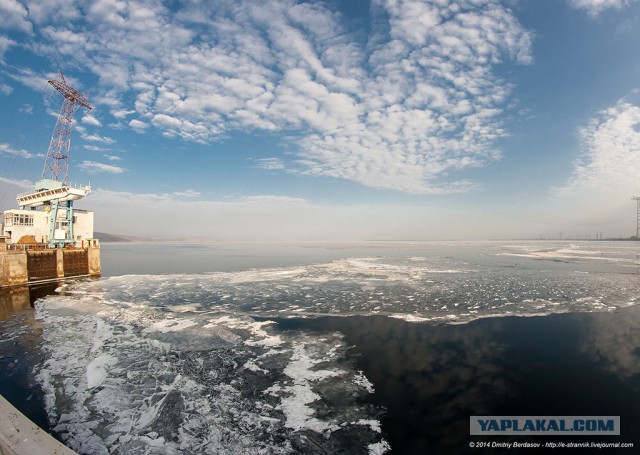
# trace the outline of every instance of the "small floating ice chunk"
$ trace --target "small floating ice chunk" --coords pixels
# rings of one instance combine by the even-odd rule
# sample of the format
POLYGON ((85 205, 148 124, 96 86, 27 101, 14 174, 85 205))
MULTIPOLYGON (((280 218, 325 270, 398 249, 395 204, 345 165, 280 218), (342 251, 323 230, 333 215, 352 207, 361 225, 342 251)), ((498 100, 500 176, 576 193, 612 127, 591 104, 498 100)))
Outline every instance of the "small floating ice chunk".
POLYGON ((430 318, 417 316, 410 314, 390 314, 389 317, 397 319, 401 319, 406 321, 407 322, 423 322, 431 320, 430 318))
POLYGON ((391 448, 387 441, 383 440, 381 442, 373 444, 368 445, 368 454, 371 455, 382 455, 389 451, 391 448))
POLYGON ((243 369, 244 368, 251 371, 263 373, 268 373, 268 370, 266 370, 262 368, 256 364, 254 359, 250 359, 243 365, 243 369))
POLYGON ((353 424, 363 426, 367 426, 373 431, 379 433, 381 433, 381 426, 380 421, 372 419, 361 419, 353 423, 353 424))
POLYGON ((241 341, 241 337, 230 331, 223 328, 219 328, 217 331, 217 336, 224 341, 234 344, 236 344, 240 342, 241 341))
POLYGON ((193 326, 197 324, 197 322, 190 319, 181 319, 177 320, 173 319, 165 319, 156 322, 152 324, 142 332, 146 333, 154 331, 164 333, 180 331, 186 328, 193 326))
MULTIPOLYGON (((308 405, 322 397, 313 391, 314 383, 341 374, 334 370, 317 370, 313 367, 322 360, 313 359, 306 350, 304 344, 294 346, 291 361, 284 370, 284 374, 293 380, 293 385, 282 388, 289 395, 283 398, 278 408, 282 410, 286 418, 285 426, 295 430, 308 429, 318 432, 337 429, 337 426, 314 417, 315 411, 308 405)), ((265 391, 272 394, 275 390, 273 386, 265 391)))
POLYGON ((103 354, 94 359, 87 365, 86 370, 87 388, 91 389, 100 385, 103 383, 107 376, 108 368, 117 362, 116 358, 107 354, 103 354))
POLYGON ((354 377, 353 383, 363 388, 369 393, 374 393, 374 387, 373 385, 364 374, 362 370, 358 370, 354 377))

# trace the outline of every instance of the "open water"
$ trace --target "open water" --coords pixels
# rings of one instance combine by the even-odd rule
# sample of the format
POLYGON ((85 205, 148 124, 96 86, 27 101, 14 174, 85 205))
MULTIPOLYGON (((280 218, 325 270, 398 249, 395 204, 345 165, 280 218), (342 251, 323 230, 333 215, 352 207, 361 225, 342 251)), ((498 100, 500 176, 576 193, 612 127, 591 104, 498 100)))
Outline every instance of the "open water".
MULTIPOLYGON (((159 454, 164 453, 306 453, 465 453, 474 440, 546 442, 550 437, 482 438, 469 436, 470 415, 621 416, 622 434, 614 441, 636 442, 640 421, 640 246, 637 242, 544 242, 390 242, 287 244, 230 243, 190 244, 102 244, 102 279, 71 281, 31 297, 35 308, 7 313, 0 325, 0 366, 4 371, 0 391, 79 453, 159 454)), ((586 440, 611 441, 612 436, 586 440)))

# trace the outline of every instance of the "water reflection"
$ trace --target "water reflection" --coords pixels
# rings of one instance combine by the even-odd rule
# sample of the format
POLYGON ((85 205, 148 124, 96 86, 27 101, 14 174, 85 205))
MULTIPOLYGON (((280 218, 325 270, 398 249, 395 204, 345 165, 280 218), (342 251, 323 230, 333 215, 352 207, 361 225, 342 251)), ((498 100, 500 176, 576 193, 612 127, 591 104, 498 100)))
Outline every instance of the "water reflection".
POLYGON ((29 287, 25 286, 20 286, 20 287, 0 289, 0 321, 7 321, 14 313, 31 308, 29 287))
POLYGON ((0 394, 41 428, 48 430, 48 422, 44 407, 44 395, 36 383, 33 375, 34 367, 42 361, 40 350, 42 328, 39 322, 34 317, 33 305, 37 299, 53 293, 60 284, 56 282, 35 286, 25 286, 0 289, 0 368, 2 372, 0 384, 0 394))
MULTIPOLYGON (((467 451, 469 442, 475 440, 469 437, 469 415, 525 415, 592 416, 621 415, 622 434, 616 441, 633 441, 640 426, 640 333, 640 308, 630 308, 618 313, 570 314, 530 318, 497 318, 481 320, 465 325, 441 325, 415 324, 383 317, 363 317, 278 320, 279 326, 285 330, 341 331, 350 345, 359 367, 374 384, 377 398, 388 409, 382 427, 395 453, 459 453, 467 451)), ((544 436, 511 438, 519 442, 546 440, 544 436)), ((577 437, 564 440, 585 441, 577 437)))
POLYGON ((589 315, 588 321, 588 328, 582 348, 597 364, 619 377, 626 382, 637 385, 640 377, 640 307, 632 307, 623 310, 614 315, 607 313, 589 315))
POLYGON ((4 288, 0 288, 0 321, 7 321, 21 311, 32 309, 36 300, 47 295, 53 294, 60 283, 56 282, 52 282, 44 284, 27 286, 20 286, 4 288))

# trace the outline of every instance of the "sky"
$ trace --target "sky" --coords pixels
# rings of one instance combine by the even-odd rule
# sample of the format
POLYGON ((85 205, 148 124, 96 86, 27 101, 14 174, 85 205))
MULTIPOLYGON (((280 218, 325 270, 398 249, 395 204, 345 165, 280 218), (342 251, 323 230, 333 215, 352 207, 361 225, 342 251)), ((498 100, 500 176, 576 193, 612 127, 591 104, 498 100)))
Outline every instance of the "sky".
POLYGON ((92 193, 75 206, 94 211, 96 231, 158 239, 265 240, 456 240, 495 239, 628 237, 636 233, 636 203, 631 198, 640 194, 640 2, 633 0, 337 0, 315 1, 273 0, 0 0, 0 211, 16 207, 15 195, 29 192, 40 178, 62 99, 48 82, 62 70, 67 83, 87 96, 94 109, 80 109, 74 118, 68 180, 77 185, 91 184, 92 193))

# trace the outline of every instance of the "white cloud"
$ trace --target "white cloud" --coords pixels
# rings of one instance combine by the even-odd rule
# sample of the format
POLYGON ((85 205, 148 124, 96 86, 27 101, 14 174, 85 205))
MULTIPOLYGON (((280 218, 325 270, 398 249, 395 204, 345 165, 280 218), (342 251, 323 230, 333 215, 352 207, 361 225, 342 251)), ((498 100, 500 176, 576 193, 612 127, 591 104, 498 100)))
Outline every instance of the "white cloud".
MULTIPOLYGON (((512 12, 496 0, 461 0, 455 3, 374 0, 368 39, 362 30, 352 34, 341 14, 320 3, 288 0, 245 0, 237 2, 184 2, 175 13, 153 0, 104 0, 88 6, 81 17, 82 9, 73 8, 67 21, 56 21, 42 1, 31 1, 44 43, 33 48, 37 52, 80 63, 99 77, 101 94, 95 100, 109 106, 112 114, 121 120, 134 112, 138 116, 127 124, 139 133, 153 126, 167 136, 202 143, 214 141, 233 131, 269 130, 289 132, 297 157, 282 165, 295 172, 352 180, 368 186, 417 193, 440 193, 470 190, 475 185, 456 173, 500 159, 496 140, 506 135, 500 121, 510 90, 508 82, 496 76, 493 67, 508 60, 523 64, 531 63, 531 36, 518 22, 512 12)), ((32 84, 29 73, 18 76, 23 83, 32 84)))
POLYGON ((305 199, 286 196, 266 195, 260 195, 256 196, 248 196, 244 197, 239 200, 240 203, 250 205, 264 206, 271 207, 269 206, 279 205, 288 206, 295 205, 300 206, 305 205, 308 203, 305 199))
MULTIPOLYGON (((59 28, 52 26, 46 26, 39 31, 43 36, 45 38, 51 42, 55 42, 59 49, 60 53, 79 56, 84 55, 87 44, 87 37, 81 33, 77 33, 71 30, 64 28, 59 28)), ((39 45, 37 41, 31 44, 35 49, 39 45)))
POLYGON ((252 160, 256 163, 256 167, 269 170, 280 170, 285 169, 286 166, 282 160, 278 158, 262 158, 252 160))
POLYGON ((79 7, 81 2, 74 0, 25 0, 29 15, 36 24, 45 23, 50 21, 63 23, 80 17, 79 7))
POLYGON ((28 104, 23 104, 18 110, 23 113, 32 114, 33 114, 33 106, 28 104))
POLYGON ((78 166, 82 169, 90 173, 95 173, 102 172, 114 174, 119 174, 124 173, 125 169, 121 167, 92 161, 84 161, 78 166))
POLYGON ((80 129, 81 128, 76 127, 77 130, 82 133, 82 138, 85 140, 93 142, 99 142, 107 144, 112 144, 116 142, 113 138, 102 136, 95 134, 88 134, 80 129))
POLYGON ((28 18, 28 13, 26 8, 22 4, 15 0, 0 0, 0 29, 4 28, 7 29, 16 29, 28 33, 32 32, 32 25, 28 18))
POLYGON ((200 192, 189 189, 181 192, 176 192, 172 193, 174 197, 181 198, 192 198, 200 196, 201 194, 200 192))
POLYGON ((101 126, 101 122, 94 116, 91 114, 85 114, 82 118, 82 122, 86 124, 97 126, 101 126))
POLYGON ((10 95, 13 91, 13 88, 10 86, 6 84, 2 83, 0 83, 0 92, 6 95, 10 95))
POLYGON ((134 119, 129 122, 129 126, 137 132, 140 133, 144 132, 150 125, 146 123, 136 119, 134 119))
POLYGON ((571 5, 575 8, 586 10, 589 15, 593 17, 597 17, 601 13, 606 10, 611 8, 616 9, 620 9, 628 5, 631 2, 628 0, 571 0, 571 5))
POLYGON ((31 181, 23 179, 23 180, 10 179, 8 178, 0 177, 0 181, 1 183, 19 188, 21 190, 32 190, 34 185, 31 181))
POLYGON ((640 196, 640 186, 638 182, 638 172, 640 168, 640 107, 621 99, 617 104, 601 112, 580 130, 581 141, 585 152, 583 157, 577 162, 572 176, 562 188, 556 189, 556 194, 563 196, 580 195, 588 199, 619 200, 630 197, 634 194, 640 196))
POLYGON ((105 155, 106 158, 110 161, 121 161, 122 159, 121 157, 113 155, 105 155))
MULTIPOLYGON (((23 85, 32 89, 38 92, 43 92, 48 89, 48 85, 46 81, 53 79, 57 76, 53 73, 43 74, 39 74, 28 68, 20 67, 6 74, 10 77, 23 85)), ((57 112, 53 115, 57 116, 57 112)))
POLYGON ((118 109, 116 110, 111 111, 111 114, 115 117, 119 119, 125 118, 125 117, 134 113, 136 112, 134 110, 118 109))
POLYGON ((36 155, 29 152, 23 149, 16 149, 5 143, 0 143, 0 155, 3 154, 22 157, 23 158, 33 158, 41 155, 36 155))
POLYGON ((90 145, 86 144, 82 146, 84 147, 83 148, 90 151, 104 151, 105 149, 105 148, 93 145, 90 145))
POLYGON ((17 43, 6 36, 0 34, 0 62, 4 61, 3 60, 4 55, 10 47, 14 46, 17 43))
POLYGON ((589 188, 601 191, 610 191, 622 187, 630 188, 637 184, 637 171, 640 167, 640 107, 621 100, 614 106, 601 112, 599 116, 591 120, 587 127, 580 130, 581 139, 586 151, 585 157, 577 163, 574 175, 566 189, 580 190, 589 188))

